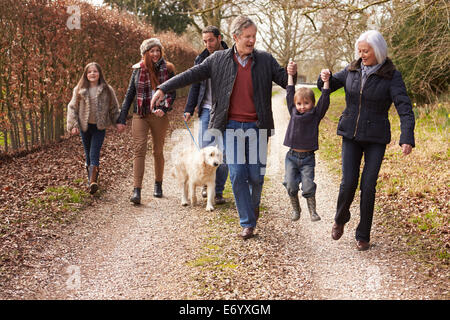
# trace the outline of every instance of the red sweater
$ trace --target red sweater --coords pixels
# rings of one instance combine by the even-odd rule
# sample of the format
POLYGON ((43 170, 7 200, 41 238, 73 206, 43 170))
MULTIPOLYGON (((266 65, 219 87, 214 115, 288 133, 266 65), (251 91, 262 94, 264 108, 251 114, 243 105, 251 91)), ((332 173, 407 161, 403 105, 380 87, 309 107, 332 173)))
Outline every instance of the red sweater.
POLYGON ((238 70, 230 99, 228 118, 230 120, 234 120, 240 122, 257 122, 257 116, 253 98, 253 88, 251 72, 252 58, 249 59, 245 67, 242 66, 234 55, 233 57, 238 66, 238 70))

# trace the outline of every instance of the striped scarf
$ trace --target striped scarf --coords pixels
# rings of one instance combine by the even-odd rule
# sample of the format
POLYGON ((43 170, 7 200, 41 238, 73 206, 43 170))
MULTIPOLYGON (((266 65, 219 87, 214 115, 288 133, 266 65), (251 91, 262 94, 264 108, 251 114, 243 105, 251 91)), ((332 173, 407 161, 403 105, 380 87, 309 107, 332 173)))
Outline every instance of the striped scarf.
MULTIPOLYGON (((143 61, 141 61, 140 66, 141 70, 140 75, 138 80, 137 93, 137 114, 143 117, 151 113, 150 107, 151 103, 152 93, 153 95, 151 84, 149 71, 147 69, 143 61)), ((166 63, 165 63, 164 59, 160 59, 155 65, 155 70, 160 73, 158 75, 159 85, 168 80, 169 76, 166 63)), ((170 99, 165 95, 164 99, 157 108, 160 109, 166 107, 170 105, 170 99)))

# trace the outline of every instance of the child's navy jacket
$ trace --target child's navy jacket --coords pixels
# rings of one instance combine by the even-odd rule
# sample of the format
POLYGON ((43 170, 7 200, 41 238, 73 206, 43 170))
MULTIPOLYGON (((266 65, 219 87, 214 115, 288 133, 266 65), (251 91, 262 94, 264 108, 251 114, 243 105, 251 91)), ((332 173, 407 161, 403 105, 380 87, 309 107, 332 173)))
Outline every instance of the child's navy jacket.
POLYGON ((330 89, 322 89, 322 94, 316 106, 309 111, 301 114, 296 109, 294 101, 295 87, 296 86, 290 85, 286 87, 286 95, 287 105, 291 118, 289 122, 284 141, 284 145, 293 149, 300 149, 313 151, 318 150, 318 134, 319 124, 328 109, 330 102, 330 89))

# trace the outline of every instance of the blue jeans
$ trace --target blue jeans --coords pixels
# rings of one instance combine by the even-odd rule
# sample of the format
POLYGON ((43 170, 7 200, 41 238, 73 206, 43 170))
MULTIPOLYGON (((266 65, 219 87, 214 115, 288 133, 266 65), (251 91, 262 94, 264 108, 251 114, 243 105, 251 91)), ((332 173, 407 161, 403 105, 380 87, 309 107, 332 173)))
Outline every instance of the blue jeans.
MULTIPOLYGON (((208 129, 210 118, 210 109, 203 108, 201 114, 199 118, 200 122, 199 135, 198 139, 200 149, 208 146, 217 144, 214 140, 214 136, 208 137, 204 134, 208 129)), ((215 191, 216 195, 222 195, 224 188, 228 175, 228 167, 226 163, 226 157, 225 152, 223 158, 223 162, 217 169, 216 174, 215 187, 215 191)))
POLYGON ((80 133, 85 153, 86 161, 86 166, 99 166, 100 151, 105 137, 106 130, 99 130, 95 124, 88 124, 88 128, 86 132, 80 131, 80 133))
POLYGON ((363 154, 365 161, 360 183, 361 196, 360 203, 360 222, 356 230, 356 240, 360 240, 370 242, 370 234, 373 216, 377 179, 386 148, 385 144, 363 142, 359 142, 351 139, 343 138, 342 143, 342 180, 340 186, 337 205, 337 210, 335 218, 335 222, 339 224, 346 224, 350 219, 350 206, 353 201, 359 178, 361 161, 363 154))
POLYGON ((232 188, 240 220, 241 227, 256 227, 255 209, 259 208, 266 166, 268 136, 266 130, 261 130, 257 128, 256 123, 252 122, 248 123, 229 120, 224 135, 224 143, 232 188))
POLYGON ((315 196, 317 184, 314 182, 315 166, 315 156, 314 152, 304 152, 300 153, 293 150, 289 150, 286 155, 285 162, 285 180, 283 184, 286 188, 289 196, 297 196, 300 183, 302 184, 302 197, 307 198, 315 196))

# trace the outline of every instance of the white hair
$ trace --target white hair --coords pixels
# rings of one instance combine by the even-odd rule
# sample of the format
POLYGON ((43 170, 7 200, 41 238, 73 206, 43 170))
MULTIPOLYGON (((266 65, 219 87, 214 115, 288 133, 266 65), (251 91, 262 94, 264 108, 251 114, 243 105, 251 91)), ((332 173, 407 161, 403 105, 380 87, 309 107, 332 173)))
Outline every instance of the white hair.
POLYGON ((387 57, 387 44, 381 33, 375 30, 369 30, 360 35, 360 37, 356 40, 355 45, 355 56, 357 60, 359 57, 358 47, 358 43, 364 41, 370 45, 374 51, 375 56, 378 64, 383 64, 387 57))

